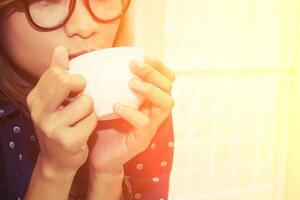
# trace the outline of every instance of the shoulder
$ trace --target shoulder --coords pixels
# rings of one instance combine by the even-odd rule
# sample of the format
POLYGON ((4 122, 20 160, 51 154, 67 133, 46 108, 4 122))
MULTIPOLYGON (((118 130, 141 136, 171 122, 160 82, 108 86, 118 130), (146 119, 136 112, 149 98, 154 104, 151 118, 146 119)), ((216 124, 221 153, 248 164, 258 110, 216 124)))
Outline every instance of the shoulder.
POLYGON ((19 110, 20 110, 19 106, 18 106, 12 102, 7 100, 0 100, 0 121, 5 119, 11 115, 12 114, 19 110))
POLYGON ((169 179, 172 167, 173 158, 174 138, 172 120, 172 116, 170 115, 161 126, 157 132, 151 143, 147 149, 128 162, 125 166, 125 177, 127 181, 127 189, 133 198, 142 198, 146 200, 155 199, 168 199, 169 185, 169 179))
POLYGON ((7 199, 16 199, 20 198, 24 195, 29 184, 30 179, 34 166, 39 150, 38 144, 32 124, 29 118, 23 114, 19 106, 10 101, 6 101, 0 100, 0 160, 1 164, 0 169, 0 184, 4 184, 6 185, 5 189, 0 187, 0 200, 3 195, 7 195, 7 199))
POLYGON ((0 128, 1 132, 0 137, 0 142, 1 148, 7 148, 13 145, 6 145, 13 143, 10 141, 15 141, 17 136, 24 136, 24 131, 25 127, 29 127, 29 122, 28 120, 23 114, 20 107, 14 103, 10 101, 6 101, 0 100, 0 128), (22 134, 19 133, 22 132, 22 134))
POLYGON ((151 178, 162 175, 169 174, 171 170, 173 161, 174 136, 172 120, 171 114, 160 127, 157 132, 155 136, 152 140, 149 146, 146 150, 135 157, 126 164, 125 167, 126 174, 130 176, 134 176, 142 178, 151 178))

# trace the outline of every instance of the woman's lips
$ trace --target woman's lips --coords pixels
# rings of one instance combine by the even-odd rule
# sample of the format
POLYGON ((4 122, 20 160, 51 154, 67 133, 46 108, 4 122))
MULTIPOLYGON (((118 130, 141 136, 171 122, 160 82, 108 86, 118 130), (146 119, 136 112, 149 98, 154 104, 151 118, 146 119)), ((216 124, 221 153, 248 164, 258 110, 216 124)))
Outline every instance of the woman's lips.
POLYGON ((70 54, 69 56, 69 60, 71 60, 85 53, 90 52, 88 51, 84 50, 82 51, 78 51, 80 52, 70 54))

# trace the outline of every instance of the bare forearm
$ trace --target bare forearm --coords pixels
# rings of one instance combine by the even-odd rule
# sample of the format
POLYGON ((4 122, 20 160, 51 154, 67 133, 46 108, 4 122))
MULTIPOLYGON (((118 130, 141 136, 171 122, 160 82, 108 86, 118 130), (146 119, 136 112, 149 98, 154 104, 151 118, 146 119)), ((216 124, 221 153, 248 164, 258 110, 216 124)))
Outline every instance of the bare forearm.
POLYGON ((122 198, 122 184, 124 173, 122 169, 121 171, 114 173, 101 173, 95 174, 97 173, 90 172, 89 179, 89 183, 86 200, 97 200, 101 199, 108 200, 121 200, 122 198))
POLYGON ((70 188, 75 175, 73 172, 69 172, 55 171, 47 166, 46 166, 38 159, 33 172, 28 190, 25 197, 25 200, 53 200, 53 199, 60 200, 67 200, 69 195, 70 188))

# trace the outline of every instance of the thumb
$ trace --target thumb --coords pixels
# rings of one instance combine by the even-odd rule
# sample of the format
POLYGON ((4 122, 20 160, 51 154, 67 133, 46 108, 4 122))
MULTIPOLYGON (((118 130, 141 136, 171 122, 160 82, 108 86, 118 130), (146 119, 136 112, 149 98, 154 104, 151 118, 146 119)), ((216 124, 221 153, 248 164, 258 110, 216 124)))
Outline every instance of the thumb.
POLYGON ((53 53, 52 56, 51 63, 50 67, 59 67, 68 70, 69 61, 68 56, 69 58, 68 53, 65 47, 61 46, 59 46, 55 48, 53 53))

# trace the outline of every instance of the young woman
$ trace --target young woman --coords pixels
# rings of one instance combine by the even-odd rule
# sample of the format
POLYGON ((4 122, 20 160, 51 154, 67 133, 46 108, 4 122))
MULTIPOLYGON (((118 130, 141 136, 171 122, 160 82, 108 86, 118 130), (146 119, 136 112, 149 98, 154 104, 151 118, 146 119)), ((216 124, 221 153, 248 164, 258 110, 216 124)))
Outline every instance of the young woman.
POLYGON ((0 148, 0 199, 18 200, 23 198, 27 200, 68 199, 155 199, 162 200, 168 198, 168 188, 173 152, 173 132, 170 114, 174 101, 171 96, 171 91, 174 74, 158 60, 146 58, 144 63, 132 63, 131 70, 143 80, 132 79, 128 85, 136 92, 144 96, 146 100, 142 107, 138 110, 119 104, 115 105, 114 110, 122 119, 103 122, 97 121, 93 108, 93 100, 88 95, 79 95, 72 103, 66 100, 80 94, 86 85, 83 76, 68 74, 68 63, 70 59, 88 51, 122 45, 130 45, 132 38, 128 9, 131 5, 129 0, 0 0, 1 37, 0 46, 0 148))

